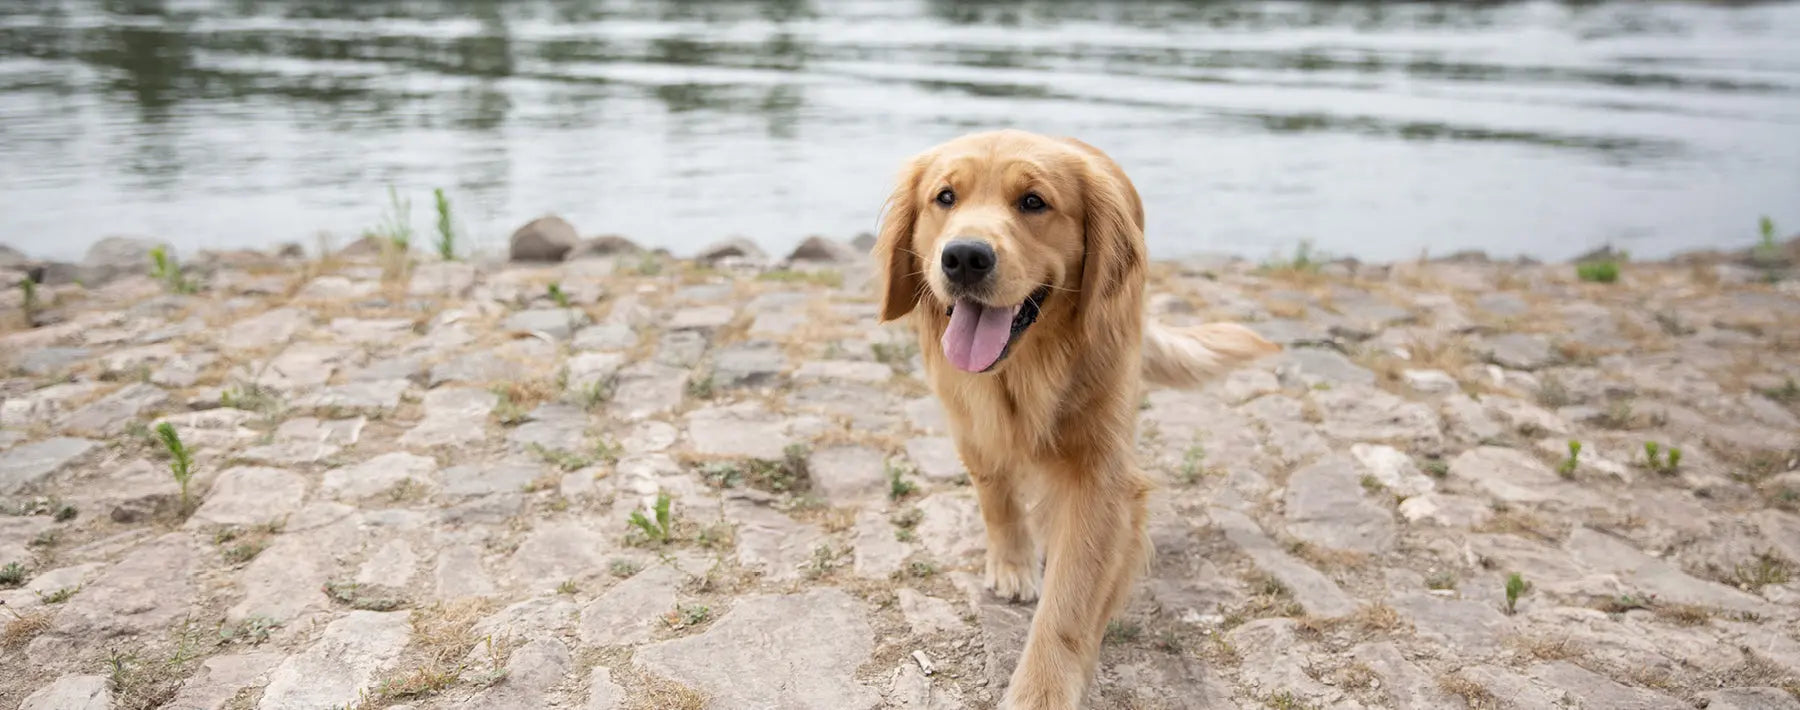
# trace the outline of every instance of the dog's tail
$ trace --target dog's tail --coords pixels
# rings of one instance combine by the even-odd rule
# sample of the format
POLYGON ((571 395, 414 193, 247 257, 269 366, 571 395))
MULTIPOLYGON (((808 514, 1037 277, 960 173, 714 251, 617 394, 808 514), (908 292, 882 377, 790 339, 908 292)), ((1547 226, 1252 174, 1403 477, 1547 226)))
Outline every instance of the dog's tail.
POLYGON ((1150 384, 1180 389, 1197 388, 1238 366, 1266 355, 1279 352, 1282 348, 1246 327, 1235 323, 1214 323, 1193 327, 1179 328, 1151 322, 1145 324, 1143 342, 1143 378, 1150 384))

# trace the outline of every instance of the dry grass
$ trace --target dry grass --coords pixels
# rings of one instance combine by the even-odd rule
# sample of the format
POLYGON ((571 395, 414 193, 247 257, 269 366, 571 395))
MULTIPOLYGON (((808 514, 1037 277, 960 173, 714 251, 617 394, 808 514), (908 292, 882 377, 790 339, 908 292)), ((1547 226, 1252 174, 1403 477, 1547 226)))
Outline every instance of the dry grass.
POLYGON ((1503 511, 1498 511, 1486 522, 1476 528, 1477 532, 1514 534, 1537 539, 1549 543, 1559 543, 1568 531, 1562 526, 1534 514, 1514 509, 1508 509, 1503 511))
POLYGON ((1472 708, 1487 708, 1496 707, 1497 701, 1494 695, 1480 684, 1463 676, 1451 674, 1438 677, 1437 688, 1447 693, 1460 697, 1472 708))
POLYGON ((1367 561, 1368 555, 1355 551, 1329 548, 1311 544, 1301 541, 1294 541, 1288 545, 1290 553, 1320 568, 1333 571, 1349 569, 1361 566, 1367 561))
POLYGON ((1699 626, 1707 624, 1712 615, 1710 611, 1704 607, 1688 604, 1660 604, 1653 607, 1653 612, 1657 618, 1665 620, 1681 626, 1699 626))
POLYGON ((672 680, 646 672, 634 666, 622 663, 614 668, 612 678, 625 688, 627 699, 624 710, 703 710, 711 698, 706 694, 672 680))
POLYGON ((1291 591, 1278 579, 1259 571, 1245 578, 1251 588, 1252 596, 1241 605, 1224 614, 1225 620, 1223 625, 1227 628, 1235 627, 1251 619, 1277 617, 1302 617, 1305 610, 1292 598, 1291 591))
POLYGON ((555 378, 545 377, 533 377, 519 380, 511 380, 495 385, 492 392, 500 399, 493 412, 498 421, 503 424, 516 423, 539 405, 551 400, 560 394, 560 388, 555 378))
POLYGON ((1356 611, 1344 616, 1327 618, 1308 616, 1300 618, 1295 625, 1298 633, 1316 636, 1335 631, 1350 630, 1364 636, 1396 631, 1405 626, 1404 619, 1390 606, 1380 603, 1362 605, 1356 611))
POLYGON ((402 701, 429 697, 466 682, 479 686, 490 684, 504 678, 504 666, 507 650, 504 640, 476 634, 472 627, 489 612, 491 605, 482 599, 437 604, 413 610, 410 619, 414 636, 409 653, 412 661, 386 676, 355 706, 355 710, 374 710, 402 701), (485 662, 473 668, 465 659, 478 646, 486 647, 485 662))
POLYGON ((1519 652, 1539 660, 1548 661, 1562 660, 1577 657, 1582 653, 1582 649, 1572 638, 1565 634, 1529 635, 1521 634, 1507 637, 1506 644, 1519 652))
POLYGON ((22 614, 18 614, 11 617, 0 630, 0 648, 11 649, 20 648, 50 627, 53 616, 46 611, 40 610, 22 614))

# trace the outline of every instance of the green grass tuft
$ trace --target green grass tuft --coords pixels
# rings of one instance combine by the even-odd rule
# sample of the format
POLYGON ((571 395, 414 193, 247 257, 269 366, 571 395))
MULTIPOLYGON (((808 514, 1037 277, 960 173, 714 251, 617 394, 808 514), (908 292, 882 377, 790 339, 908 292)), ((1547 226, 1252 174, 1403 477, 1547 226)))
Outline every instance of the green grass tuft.
POLYGON ((180 487, 180 509, 183 516, 193 511, 193 500, 191 496, 190 483, 193 474, 191 454, 182 442, 173 426, 167 422, 157 425, 156 431, 159 439, 171 457, 170 466, 171 474, 180 487))
POLYGON ((433 189, 437 215, 437 224, 438 240, 436 246, 437 251, 440 257, 447 261, 456 259, 457 239, 452 217, 451 205, 448 198, 442 189, 433 189))
POLYGON ((1505 582, 1506 613, 1510 615, 1516 613, 1516 605, 1519 598, 1529 591, 1529 585, 1520 574, 1515 572, 1510 574, 1505 582))
POLYGON ((1602 260, 1578 264, 1576 268, 1578 278, 1584 282, 1597 283, 1615 283, 1620 275, 1620 267, 1618 262, 1611 260, 1602 260))

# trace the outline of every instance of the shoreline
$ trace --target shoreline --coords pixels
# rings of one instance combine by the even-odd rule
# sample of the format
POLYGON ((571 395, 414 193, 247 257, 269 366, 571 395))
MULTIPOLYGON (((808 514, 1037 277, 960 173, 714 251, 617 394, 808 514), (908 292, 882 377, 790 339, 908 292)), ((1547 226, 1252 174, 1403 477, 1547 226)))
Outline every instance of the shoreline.
MULTIPOLYGON (((778 260, 738 244, 679 259, 537 223, 520 246, 557 258, 439 260, 417 239, 407 258, 378 239, 326 255, 241 251, 168 258, 153 278, 151 242, 110 242, 82 264, 40 268, 67 281, 23 288, 24 268, 0 266, 0 707, 82 707, 89 699, 235 708, 668 707, 980 708, 992 705, 1023 642, 1022 608, 986 593, 979 510, 905 324, 878 324, 868 248, 822 239, 778 260)), ((1149 390, 1140 415, 1139 463, 1157 482, 1150 521, 1159 556, 1109 631, 1092 703, 1116 708, 1190 697, 1211 706, 1459 707, 1510 697, 1613 708, 1800 702, 1800 292, 1792 240, 1769 250, 1658 262, 1505 263, 1470 257, 1380 263, 1195 258, 1153 261, 1146 293, 1149 316, 1172 325, 1240 321, 1286 348, 1198 391, 1149 390)))

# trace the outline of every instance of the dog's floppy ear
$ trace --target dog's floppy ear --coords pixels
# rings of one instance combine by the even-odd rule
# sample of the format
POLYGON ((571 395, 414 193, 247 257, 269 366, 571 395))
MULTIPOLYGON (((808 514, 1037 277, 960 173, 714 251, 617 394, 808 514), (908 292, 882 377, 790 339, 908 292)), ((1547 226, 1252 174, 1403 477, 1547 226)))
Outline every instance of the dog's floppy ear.
POLYGON ((893 191, 887 201, 877 240, 872 253, 882 273, 883 288, 880 321, 887 322, 903 317, 912 311, 918 303, 923 286, 923 266, 913 248, 913 234, 918 214, 918 184, 927 163, 927 156, 919 155, 910 160, 900 172, 893 191))
POLYGON ((1129 339, 1139 337, 1118 325, 1138 320, 1147 258, 1142 232, 1142 208, 1134 189, 1122 175, 1106 168, 1096 159, 1088 158, 1082 171, 1083 193, 1085 202, 1084 223, 1085 250, 1082 280, 1077 305, 1077 315, 1083 329, 1090 338, 1102 338, 1110 333, 1129 339))

